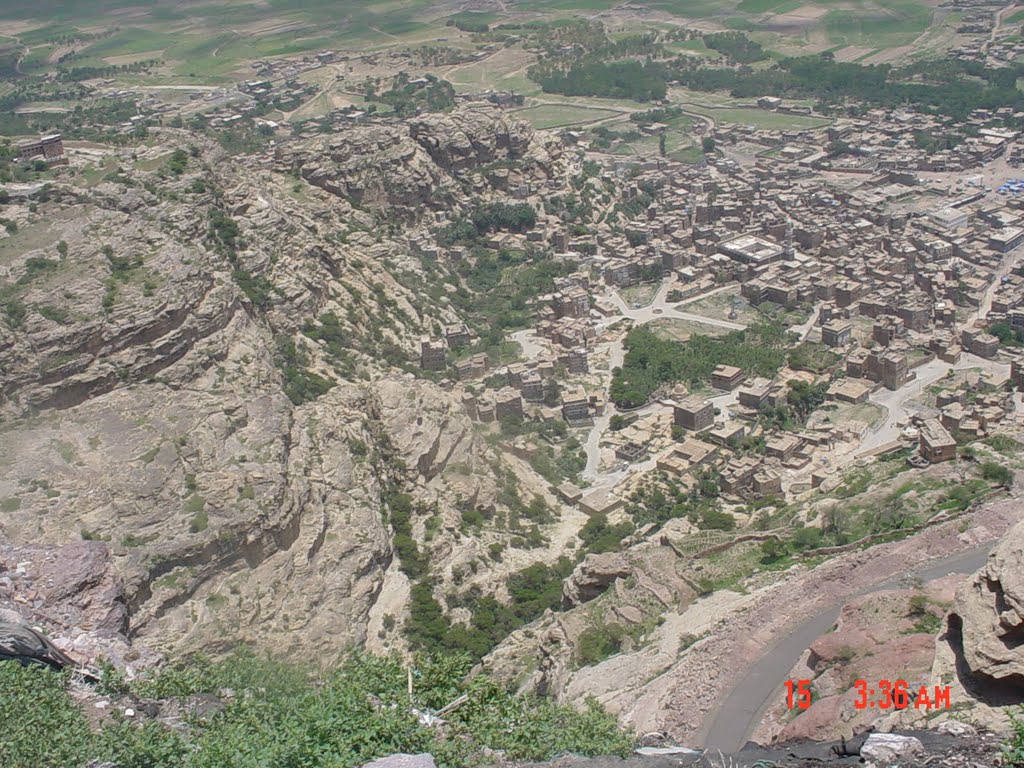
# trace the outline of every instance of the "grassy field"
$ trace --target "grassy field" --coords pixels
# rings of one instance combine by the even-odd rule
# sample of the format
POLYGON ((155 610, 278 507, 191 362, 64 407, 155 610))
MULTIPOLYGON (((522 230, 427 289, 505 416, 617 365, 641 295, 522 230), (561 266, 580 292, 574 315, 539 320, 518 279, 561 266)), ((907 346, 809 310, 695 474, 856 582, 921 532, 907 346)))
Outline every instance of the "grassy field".
POLYGON ((647 325, 660 337, 667 340, 686 341, 695 335, 714 336, 722 335, 729 332, 722 327, 686 320, 666 318, 653 321, 647 325))
POLYGON ((552 104, 539 104, 513 111, 515 117, 528 120, 536 129, 544 129, 576 125, 582 125, 618 116, 622 114, 616 110, 552 104))
POLYGON ((451 82, 458 92, 471 92, 488 89, 509 91, 529 96, 541 93, 539 87, 527 78, 526 70, 535 58, 530 54, 517 48, 500 49, 481 61, 439 69, 436 73, 451 82))
POLYGON ((833 44, 858 45, 873 48, 881 48, 908 45, 931 26, 934 16, 933 9, 914 0, 878 0, 877 7, 854 10, 830 10, 824 18, 825 29, 833 44))
POLYGON ((831 124, 829 119, 775 112, 753 108, 731 108, 727 107, 715 108, 687 105, 686 108, 697 113, 707 115, 719 123, 732 123, 742 125, 751 125, 759 129, 774 130, 790 130, 819 128, 831 124))
POLYGON ((682 53, 701 56, 710 59, 721 59, 721 53, 707 47, 702 38, 695 38, 695 39, 674 43, 667 45, 668 50, 674 53, 682 53))

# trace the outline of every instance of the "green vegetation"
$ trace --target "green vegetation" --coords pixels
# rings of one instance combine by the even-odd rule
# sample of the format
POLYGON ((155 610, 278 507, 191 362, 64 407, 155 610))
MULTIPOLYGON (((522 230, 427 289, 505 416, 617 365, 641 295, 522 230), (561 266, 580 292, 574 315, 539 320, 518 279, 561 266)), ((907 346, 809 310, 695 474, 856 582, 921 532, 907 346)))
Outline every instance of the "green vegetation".
POLYGON ((395 79, 392 89, 377 96, 371 87, 366 94, 367 98, 381 101, 391 106, 397 116, 408 117, 424 111, 431 112, 449 112, 455 106, 455 91, 451 83, 428 74, 422 81, 412 82, 406 73, 400 73, 395 79))
POLYGON ((173 152, 166 165, 168 172, 177 177, 182 175, 188 167, 189 155, 185 150, 179 148, 173 152))
POLYGON ((417 658, 409 666, 399 659, 352 653, 335 668, 318 671, 237 651, 219 663, 200 657, 129 682, 108 669, 101 684, 110 692, 127 692, 146 699, 214 695, 228 687, 237 693, 222 710, 190 720, 188 729, 178 731, 151 720, 141 723, 116 717, 93 730, 79 705, 67 694, 67 677, 42 668, 0 664, 0 720, 18 727, 5 729, 0 744, 0 763, 8 768, 62 768, 109 761, 125 768, 254 768, 268 765, 351 768, 391 753, 432 752, 440 765, 454 768, 478 764, 490 750, 504 750, 512 760, 541 761, 562 753, 628 755, 634 739, 619 729, 614 719, 591 701, 583 711, 534 698, 514 696, 484 674, 467 679, 471 663, 467 657, 417 658), (437 710, 464 693, 468 702, 447 715, 444 730, 420 725, 414 709, 437 710), (411 668, 414 685, 411 697, 407 690, 407 667, 411 668))
POLYGON ((1016 712, 1008 712, 1012 726, 1012 734, 1002 746, 1003 764, 1015 768, 1024 765, 1024 707, 1018 707, 1016 712))
POLYGON ((59 269, 60 262, 42 257, 29 257, 25 262, 25 271, 17 281, 19 285, 26 285, 42 277, 52 273, 59 269))
POLYGON ((842 360, 842 357, 823 344, 812 342, 803 342, 788 352, 788 364, 792 369, 807 371, 820 375, 828 371, 842 360))
POLYGON ((668 84, 658 66, 650 63, 642 64, 635 60, 607 62, 595 60, 575 64, 566 70, 536 66, 530 69, 530 75, 546 93, 555 93, 571 96, 599 96, 604 98, 627 99, 643 102, 665 99, 668 84))
POLYGON ((1015 347, 1020 347, 1024 346, 1024 331, 1012 329, 1008 322, 1001 321, 993 324, 988 329, 991 334, 997 337, 1002 346, 1015 347))
POLYGON ((982 442, 989 446, 999 453, 1005 456, 1013 456, 1019 453, 1024 446, 1018 441, 1009 435, 997 434, 984 439, 982 442))
POLYGON ((464 595, 448 597, 451 607, 462 606, 471 610, 472 616, 469 625, 453 624, 443 612, 440 604, 433 595, 431 585, 423 580, 414 584, 411 591, 410 614, 405 626, 405 632, 413 647, 431 653, 463 652, 478 660, 517 628, 539 617, 545 609, 557 607, 561 600, 562 580, 570 573, 574 565, 573 561, 563 557, 552 566, 540 563, 529 566, 511 576, 507 584, 511 602, 506 606, 490 595, 484 595, 478 587, 471 587, 464 595))
POLYGON ((294 405, 299 405, 317 398, 333 387, 335 382, 308 369, 310 361, 306 352, 289 337, 281 337, 277 340, 275 360, 284 380, 284 391, 294 405))
POLYGON ((641 487, 629 497, 626 511, 637 526, 652 524, 660 525, 671 519, 685 518, 702 529, 727 530, 735 528, 735 519, 720 509, 718 475, 710 471, 702 471, 695 478, 697 483, 689 490, 674 482, 665 486, 652 483, 641 487))
POLYGON ((915 632, 926 634, 936 634, 942 625, 942 619, 931 610, 931 602, 926 594, 918 593, 911 597, 909 604, 909 617, 915 621, 913 628, 915 632))
POLYGON ((425 574, 429 565, 427 558, 421 554, 415 541, 412 536, 412 515, 413 509, 412 498, 408 494, 392 491, 384 495, 384 502, 388 511, 388 519, 395 533, 393 543, 399 558, 399 564, 402 571, 411 579, 417 579, 425 574))
POLYGON ((909 103, 921 110, 963 119, 976 108, 1024 107, 1024 94, 1016 89, 1017 68, 990 69, 979 63, 953 59, 917 63, 898 69, 888 65, 865 65, 835 62, 830 52, 825 54, 784 59, 771 68, 752 70, 702 67, 690 60, 676 62, 674 67, 666 67, 662 77, 675 77, 684 87, 701 91, 729 90, 733 97, 744 98, 769 95, 791 98, 816 98, 826 105, 837 105, 852 99, 864 104, 889 108, 909 103))
POLYGON ((554 290, 554 278, 568 274, 575 268, 571 263, 554 261, 529 252, 504 249, 496 251, 479 245, 472 247, 470 256, 460 261, 454 273, 443 273, 431 259, 423 260, 428 282, 424 291, 422 278, 417 278, 417 290, 424 300, 439 301, 447 295, 454 306, 480 336, 483 350, 499 351, 509 330, 529 326, 534 318, 529 304, 537 296, 554 290), (449 293, 445 285, 456 285, 456 291, 449 293))
POLYGON ((600 622, 585 629, 579 636, 575 650, 575 661, 580 667, 593 665, 616 654, 621 650, 623 642, 627 634, 624 628, 620 625, 600 622))
POLYGON ((536 225, 536 213, 531 206, 525 203, 510 204, 501 202, 495 202, 478 207, 468 218, 463 218, 445 226, 437 234, 438 243, 444 246, 450 246, 459 243, 470 243, 487 234, 498 231, 526 232, 536 225))
POLYGON ((539 104, 515 111, 514 115, 518 118, 527 119, 536 129, 548 129, 594 122, 600 120, 614 117, 621 113, 608 109, 600 109, 577 106, 539 104))
POLYGON ((750 64, 767 59, 768 55, 759 44, 751 40, 742 33, 733 31, 704 35, 702 39, 707 48, 718 52, 739 64, 750 64))
POLYGON ((726 364, 740 367, 749 375, 772 378, 785 362, 786 332, 778 326, 761 324, 751 326, 743 331, 734 331, 719 337, 696 335, 684 344, 659 338, 654 332, 642 326, 631 330, 624 341, 627 351, 623 366, 615 371, 610 391, 612 400, 621 408, 635 407, 645 403, 662 384, 683 381, 696 385, 707 382, 717 365, 726 364))
POLYGON ((1013 484, 1014 476, 1012 471, 1005 466, 994 462, 985 462, 980 466, 982 478, 987 481, 994 484, 1005 487, 1009 487, 1013 484))
POLYGON ((591 516, 579 533, 584 549, 592 553, 602 553, 616 551, 620 548, 621 540, 633 533, 636 528, 632 523, 625 521, 613 525, 609 524, 606 513, 599 513, 591 516))
POLYGON ((254 276, 238 261, 237 251, 245 246, 236 221, 219 208, 211 207, 208 212, 208 225, 207 241, 215 251, 224 255, 233 267, 232 275, 237 285, 255 306, 261 309, 266 309, 270 306, 273 287, 268 279, 262 275, 254 276))

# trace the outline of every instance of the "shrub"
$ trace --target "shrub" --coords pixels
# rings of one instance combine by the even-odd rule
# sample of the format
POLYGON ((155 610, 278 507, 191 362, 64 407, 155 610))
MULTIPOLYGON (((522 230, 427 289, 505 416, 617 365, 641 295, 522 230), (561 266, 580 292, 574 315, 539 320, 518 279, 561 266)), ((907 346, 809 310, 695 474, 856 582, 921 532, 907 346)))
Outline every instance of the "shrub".
POLYGON ((401 752, 431 752, 440 764, 458 768, 479 763, 489 751, 503 750, 516 761, 543 761, 562 753, 627 756, 634 739, 591 701, 583 711, 535 698, 515 695, 483 674, 466 681, 470 660, 460 655, 405 660, 360 653, 347 655, 335 669, 314 673, 307 668, 237 650, 216 664, 202 655, 133 681, 115 680, 112 688, 146 698, 180 697, 204 693, 216 695, 222 687, 240 691, 216 716, 190 721, 187 729, 180 732, 156 722, 107 721, 94 732, 66 689, 66 677, 43 669, 0 664, 0 719, 17 727, 4 729, 0 744, 0 764, 7 768, 54 768, 110 761, 123 768, 246 768, 259 765, 301 765, 310 768, 353 768, 380 756, 401 752), (438 709, 466 692, 467 702, 448 717, 444 732, 420 724, 413 708, 438 709), (407 670, 412 671, 415 685, 411 698, 407 690, 407 670))
POLYGON ((579 535, 584 549, 592 553, 600 553, 618 551, 622 539, 634 532, 634 525, 626 521, 610 526, 606 515, 602 513, 597 513, 590 518, 581 530, 579 535))
POLYGON ((1012 735, 1002 746, 1003 764, 1017 768, 1024 765, 1024 707, 1019 707, 1017 713, 1008 712, 1012 727, 1012 735))
POLYGON ((982 477, 987 481, 1007 488, 1013 484, 1013 474, 1011 470, 1004 466, 994 462, 986 462, 981 465, 982 477))
POLYGON ((6 723, 0 742, 0 765, 11 768, 37 768, 84 764, 89 757, 88 750, 91 740, 91 735, 84 715, 65 692, 66 677, 41 667, 23 667, 10 663, 2 663, 0 667, 0 722, 6 723))
POLYGON ((579 666, 589 666, 597 663, 619 652, 626 633, 621 625, 603 623, 589 627, 580 634, 575 651, 576 659, 579 666))
POLYGON ((700 524, 700 528, 705 529, 729 531, 734 530, 736 526, 735 518, 731 514, 712 508, 705 510, 701 515, 700 524))
POLYGON ((185 171, 187 167, 189 159, 189 154, 183 149, 179 148, 173 152, 167 163, 167 170, 175 176, 181 176, 185 171))
POLYGON ((334 381, 308 370, 309 357, 291 338, 283 337, 278 339, 276 361, 284 379, 284 391, 294 405, 298 405, 316 399, 334 386, 334 381))
POLYGON ((762 564, 771 564, 785 557, 788 553, 788 549, 785 543, 777 539, 772 538, 762 542, 760 547, 762 555, 761 560, 762 564))

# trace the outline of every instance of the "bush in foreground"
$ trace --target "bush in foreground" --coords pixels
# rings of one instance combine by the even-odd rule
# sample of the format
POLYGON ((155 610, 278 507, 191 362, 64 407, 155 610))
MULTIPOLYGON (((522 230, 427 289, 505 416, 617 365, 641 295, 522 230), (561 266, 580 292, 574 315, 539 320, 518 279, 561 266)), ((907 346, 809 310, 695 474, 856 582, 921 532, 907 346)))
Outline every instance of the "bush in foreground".
POLYGON ((0 764, 8 768, 74 768, 95 760, 113 761, 121 768, 256 768, 264 766, 291 766, 349 768, 395 752, 431 752, 440 766, 469 766, 483 762, 487 750, 502 750, 514 760, 544 760, 564 751, 587 755, 628 754, 634 739, 592 701, 581 711, 531 697, 516 696, 483 674, 466 681, 470 664, 467 656, 415 660, 412 665, 413 695, 407 691, 407 668, 399 658, 353 653, 336 668, 323 673, 238 652, 219 663, 200 658, 130 683, 115 677, 104 680, 106 687, 142 698, 170 699, 233 690, 223 710, 204 718, 189 718, 186 731, 173 731, 154 721, 109 720, 99 731, 90 728, 81 709, 66 692, 67 677, 45 670, 0 663, 0 764), (465 693, 467 700, 447 716, 443 728, 421 726, 412 709, 437 710, 465 693))

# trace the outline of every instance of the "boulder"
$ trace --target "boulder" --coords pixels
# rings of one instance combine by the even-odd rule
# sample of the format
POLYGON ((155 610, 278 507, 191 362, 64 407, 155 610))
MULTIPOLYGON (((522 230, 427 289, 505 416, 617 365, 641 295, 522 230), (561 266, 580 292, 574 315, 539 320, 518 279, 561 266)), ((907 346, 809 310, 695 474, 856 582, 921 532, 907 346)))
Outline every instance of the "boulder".
POLYGON ((1020 523, 1007 533, 990 555, 986 564, 958 590, 952 613, 960 619, 964 660, 973 675, 1009 683, 1024 683, 1024 523, 1020 523))
POLYGON ((362 768, 437 768, 434 759, 429 753, 410 754, 400 753, 378 759, 364 765, 362 768))
POLYGON ((563 604, 569 606, 582 604, 599 596, 616 580, 628 576, 633 570, 627 558, 621 553, 605 553, 603 554, 590 554, 577 566, 565 583, 563 589, 563 604))
POLYGON ((861 756, 880 765, 890 765, 896 762, 906 760, 925 751, 923 745, 916 737, 882 733, 872 733, 867 738, 860 750, 861 756))
POLYGON ((977 735, 977 730, 972 726, 966 723, 955 720, 945 720, 936 727, 937 732, 957 737, 969 737, 977 735))

